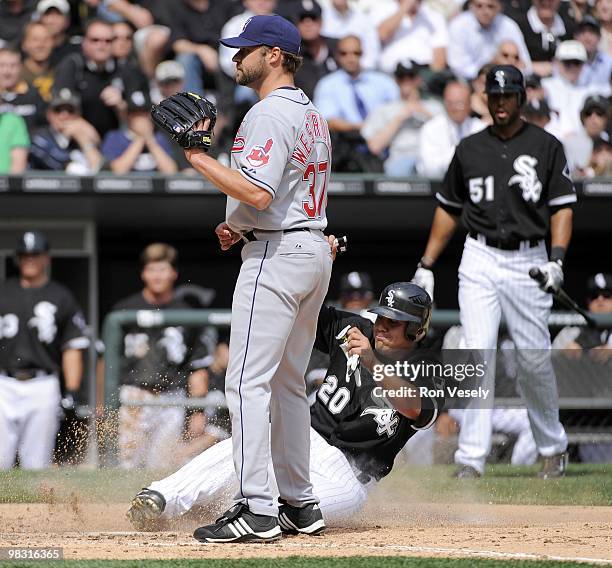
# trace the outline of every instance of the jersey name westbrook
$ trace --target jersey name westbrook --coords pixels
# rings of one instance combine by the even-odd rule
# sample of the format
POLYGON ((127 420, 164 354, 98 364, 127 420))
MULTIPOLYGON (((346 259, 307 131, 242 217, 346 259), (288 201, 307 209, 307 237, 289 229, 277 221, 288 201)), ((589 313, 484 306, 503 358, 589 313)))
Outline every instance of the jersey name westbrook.
POLYGON ((296 166, 305 166, 317 143, 323 143, 328 146, 331 146, 331 142, 330 135, 326 121, 322 119, 319 113, 315 111, 308 111, 305 116, 302 126, 298 133, 296 145, 290 159, 296 166))

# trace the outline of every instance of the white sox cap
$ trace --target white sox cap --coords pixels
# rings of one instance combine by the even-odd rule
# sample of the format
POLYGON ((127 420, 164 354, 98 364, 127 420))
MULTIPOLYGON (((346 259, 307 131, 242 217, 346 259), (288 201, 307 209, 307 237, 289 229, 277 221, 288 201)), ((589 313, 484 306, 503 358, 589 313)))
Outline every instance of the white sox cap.
POLYGON ((587 61, 587 54, 586 49, 582 43, 576 40, 568 40, 560 43, 556 51, 555 58, 560 61, 566 61, 571 60, 585 62, 587 61))
POLYGON ((70 12, 70 6, 67 0, 41 0, 38 4, 36 10, 40 15, 45 14, 49 9, 54 8, 58 10, 61 14, 68 15, 70 12))

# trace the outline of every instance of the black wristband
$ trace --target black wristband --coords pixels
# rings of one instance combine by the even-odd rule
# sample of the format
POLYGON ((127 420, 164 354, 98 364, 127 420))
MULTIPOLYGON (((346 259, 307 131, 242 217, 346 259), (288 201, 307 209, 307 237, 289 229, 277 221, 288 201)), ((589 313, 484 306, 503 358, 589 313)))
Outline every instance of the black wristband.
POLYGON ((566 250, 564 247, 559 246, 551 247, 550 260, 556 262, 563 264, 564 258, 565 258, 566 250))

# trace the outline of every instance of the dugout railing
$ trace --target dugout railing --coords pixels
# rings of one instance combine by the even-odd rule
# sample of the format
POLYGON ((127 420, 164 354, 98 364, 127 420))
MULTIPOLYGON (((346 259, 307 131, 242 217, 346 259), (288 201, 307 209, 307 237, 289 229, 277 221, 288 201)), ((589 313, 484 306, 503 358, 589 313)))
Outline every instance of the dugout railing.
MULTIPOLYGON (((231 310, 193 310, 165 310, 161 311, 141 310, 131 310, 112 312, 106 317, 103 327, 103 340, 105 347, 104 403, 108 409, 118 408, 121 364, 121 351, 125 326, 135 324, 144 328, 178 325, 197 327, 211 326, 228 328, 231 323, 231 310)), ((612 409, 612 374, 608 374, 612 369, 612 359, 607 367, 603 366, 595 384, 591 384, 588 389, 580 386, 580 376, 576 376, 576 384, 579 388, 566 388, 563 380, 560 386, 560 407, 564 409, 612 409), (588 393, 588 396, 577 396, 581 393, 588 393), (567 392, 573 392, 573 396, 566 396, 567 392)), ((556 329, 567 326, 583 327, 587 323, 580 315, 569 312, 552 312, 549 321, 549 326, 556 329)), ((440 329, 446 329, 460 323, 458 310, 440 310, 433 312, 432 325, 440 329)), ((612 314, 591 314, 599 329, 612 328, 612 314)), ((187 398, 183 401, 176 401, 171 404, 203 408, 207 405, 206 399, 187 398)), ((497 397, 495 404, 499 406, 520 406, 520 399, 516 396, 497 397)), ((137 401, 125 401, 126 404, 143 405, 137 401)), ((576 371, 580 372, 580 367, 576 366, 576 371)))

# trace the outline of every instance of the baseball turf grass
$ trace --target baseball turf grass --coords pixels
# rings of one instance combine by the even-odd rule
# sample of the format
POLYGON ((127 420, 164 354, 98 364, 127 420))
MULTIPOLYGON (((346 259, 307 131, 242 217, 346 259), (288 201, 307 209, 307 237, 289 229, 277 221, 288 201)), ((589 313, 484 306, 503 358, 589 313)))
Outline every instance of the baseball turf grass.
MULTIPOLYGON (((512 560, 423 558, 400 557, 346 557, 342 558, 314 557, 294 557, 274 559, 263 558, 234 560, 220 559, 162 560, 158 561, 148 560, 84 560, 45 562, 43 566, 51 568, 159 568, 167 566, 174 568, 296 568, 452 568, 562 568, 596 566, 592 564, 550 561, 516 561, 512 560)), ((35 562, 25 562, 21 561, 13 564, 16 568, 39 568, 42 564, 35 562)), ((0 561, 0 566, 11 566, 0 561)))
MULTIPOLYGON (((450 476, 454 468, 448 466, 421 467, 409 466, 399 466, 374 491, 392 494, 395 499, 405 502, 519 504, 528 505, 569 505, 608 506, 612 504, 612 464, 570 464, 567 477, 556 480, 541 480, 536 477, 537 467, 514 467, 506 465, 488 466, 485 478, 457 481, 450 476)), ((127 503, 138 490, 154 480, 161 478, 169 472, 128 472, 116 469, 90 470, 68 467, 38 472, 12 470, 0 472, 0 503, 43 503, 64 502, 76 493, 82 499, 91 502, 104 502, 127 503)))

